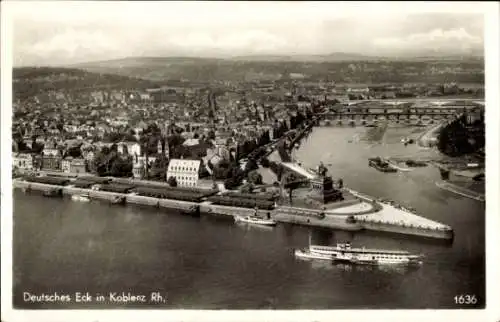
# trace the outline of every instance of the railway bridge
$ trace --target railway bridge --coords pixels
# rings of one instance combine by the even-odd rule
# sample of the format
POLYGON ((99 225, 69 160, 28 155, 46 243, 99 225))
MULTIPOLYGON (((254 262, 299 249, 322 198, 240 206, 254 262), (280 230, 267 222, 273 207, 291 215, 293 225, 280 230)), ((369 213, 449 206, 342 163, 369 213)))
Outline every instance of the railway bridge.
POLYGON ((484 106, 477 104, 468 104, 460 105, 456 104, 450 105, 436 105, 416 106, 410 103, 406 103, 392 106, 383 105, 367 102, 362 104, 334 106, 330 107, 325 111, 316 115, 321 123, 329 123, 336 122, 339 124, 347 123, 354 124, 367 124, 371 122, 382 121, 393 121, 397 123, 401 122, 422 124, 425 123, 431 124, 438 120, 452 120, 464 114, 469 115, 481 115, 484 111, 484 106))

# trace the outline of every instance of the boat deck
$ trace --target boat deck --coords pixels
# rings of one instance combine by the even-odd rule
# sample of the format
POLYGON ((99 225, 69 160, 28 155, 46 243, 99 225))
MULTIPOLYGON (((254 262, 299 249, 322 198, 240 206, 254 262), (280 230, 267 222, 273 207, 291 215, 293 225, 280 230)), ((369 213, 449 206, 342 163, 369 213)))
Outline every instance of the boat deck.
POLYGON ((329 246, 311 245, 311 247, 318 247, 323 248, 326 250, 330 250, 338 252, 344 252, 348 253, 350 252, 354 253, 377 254, 382 254, 403 255, 411 255, 408 251, 394 250, 375 249, 365 248, 356 248, 344 249, 338 248, 334 246, 329 246))

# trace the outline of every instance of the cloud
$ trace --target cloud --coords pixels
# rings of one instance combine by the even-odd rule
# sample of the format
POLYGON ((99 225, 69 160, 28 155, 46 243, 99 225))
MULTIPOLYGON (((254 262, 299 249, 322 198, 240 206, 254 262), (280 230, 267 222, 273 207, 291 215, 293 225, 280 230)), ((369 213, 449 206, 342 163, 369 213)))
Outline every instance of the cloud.
POLYGON ((21 44, 15 48, 14 56, 15 62, 20 60, 28 63, 33 62, 40 61, 47 62, 45 61, 55 60, 59 63, 65 63, 82 60, 115 55, 119 53, 119 49, 123 44, 116 41, 117 39, 101 31, 74 29, 70 28, 47 37, 43 37, 32 42, 21 44))
POLYGON ((333 9, 320 2, 259 2, 255 4, 243 2, 220 3, 216 2, 154 2, 145 4, 130 2, 15 2, 16 10, 14 17, 14 64, 19 65, 53 65, 145 55, 155 56, 184 55, 217 56, 259 54, 269 55, 304 54, 328 54, 334 52, 348 52, 373 55, 390 54, 421 48, 440 48, 444 50, 463 50, 482 46, 482 16, 451 13, 420 13, 416 15, 388 10, 390 5, 355 8, 345 14, 336 3, 333 9))
POLYGON ((405 37, 391 37, 377 38, 372 41, 373 46, 380 50, 387 51, 391 50, 406 51, 424 51, 428 50, 437 51, 446 51, 451 52, 455 50, 459 52, 464 52, 473 49, 480 49, 483 45, 483 41, 482 37, 472 35, 463 28, 462 28, 448 30, 436 29, 426 33, 417 33, 409 35, 405 37))

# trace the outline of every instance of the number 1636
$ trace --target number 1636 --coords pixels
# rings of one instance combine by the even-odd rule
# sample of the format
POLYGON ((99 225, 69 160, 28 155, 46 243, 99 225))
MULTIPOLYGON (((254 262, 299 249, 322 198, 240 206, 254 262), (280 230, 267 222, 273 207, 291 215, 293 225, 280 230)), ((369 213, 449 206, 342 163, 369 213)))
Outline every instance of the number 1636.
POLYGON ((475 295, 458 295, 454 297, 454 300, 455 304, 477 304, 478 301, 475 295))

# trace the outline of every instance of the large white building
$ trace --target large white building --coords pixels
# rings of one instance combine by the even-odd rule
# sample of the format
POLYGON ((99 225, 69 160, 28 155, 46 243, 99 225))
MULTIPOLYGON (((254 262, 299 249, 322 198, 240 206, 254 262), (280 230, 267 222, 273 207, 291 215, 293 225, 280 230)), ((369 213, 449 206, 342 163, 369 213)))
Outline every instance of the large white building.
POLYGON ((18 153, 13 156, 13 167, 20 169, 20 170, 29 171, 33 170, 33 158, 31 154, 25 153, 18 153))
POLYGON ((174 177, 176 179, 178 186, 190 187, 194 187, 198 185, 199 175, 199 169, 201 164, 200 160, 176 159, 172 159, 169 163, 167 174, 167 181, 170 177, 174 177))

